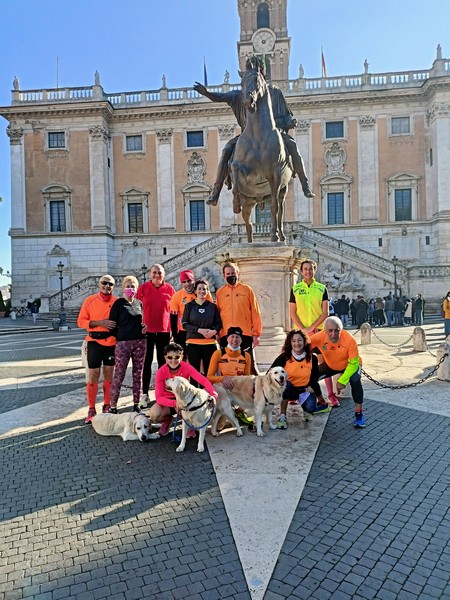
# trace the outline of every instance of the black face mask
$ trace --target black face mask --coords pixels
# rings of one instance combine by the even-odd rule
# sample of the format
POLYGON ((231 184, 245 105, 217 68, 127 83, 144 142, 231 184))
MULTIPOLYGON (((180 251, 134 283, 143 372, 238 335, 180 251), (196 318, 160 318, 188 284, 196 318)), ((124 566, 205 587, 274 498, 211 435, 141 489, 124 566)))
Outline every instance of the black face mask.
POLYGON ((226 279, 227 283, 231 285, 235 285, 237 281, 237 276, 235 275, 231 276, 226 277, 226 279))

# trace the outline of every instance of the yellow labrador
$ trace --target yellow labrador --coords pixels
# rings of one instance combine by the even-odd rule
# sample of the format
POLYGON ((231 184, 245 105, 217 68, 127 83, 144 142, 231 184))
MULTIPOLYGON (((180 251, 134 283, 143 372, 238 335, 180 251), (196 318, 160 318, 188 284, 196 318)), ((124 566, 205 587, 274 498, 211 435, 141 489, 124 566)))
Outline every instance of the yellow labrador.
POLYGON ((118 436, 122 437, 123 441, 136 441, 134 440, 146 441, 152 439, 159 439, 159 433, 151 433, 151 422, 147 416, 142 413, 135 413, 127 412, 117 414, 103 413, 96 415, 92 420, 92 426, 97 433, 103 436, 118 436))
POLYGON ((210 395, 206 390, 197 388, 191 384, 188 380, 183 377, 176 376, 170 379, 166 379, 166 388, 174 393, 177 403, 176 407, 178 412, 180 412, 182 417, 182 437, 180 445, 176 449, 177 452, 183 452, 185 448, 187 436, 187 432, 189 427, 187 423, 191 424, 198 429, 198 441, 197 452, 203 452, 206 426, 211 417, 212 411, 212 400, 210 395))
POLYGON ((254 414, 256 423, 257 435, 261 437, 265 435, 262 429, 262 415, 264 414, 270 429, 277 429, 276 425, 272 421, 272 411, 274 407, 280 405, 287 380, 287 374, 283 367, 273 367, 265 375, 249 376, 237 376, 232 378, 233 384, 233 390, 228 390, 220 383, 214 385, 218 395, 214 416, 211 422, 211 434, 217 436, 217 424, 221 416, 231 421, 236 428, 238 436, 242 435, 242 431, 234 413, 233 406, 239 406, 254 414))

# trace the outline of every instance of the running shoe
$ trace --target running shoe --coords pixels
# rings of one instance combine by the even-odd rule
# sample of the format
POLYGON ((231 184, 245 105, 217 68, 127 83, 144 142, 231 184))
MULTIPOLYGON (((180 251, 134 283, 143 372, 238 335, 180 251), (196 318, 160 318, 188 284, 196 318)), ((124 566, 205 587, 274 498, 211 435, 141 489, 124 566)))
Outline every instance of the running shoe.
POLYGON ((364 416, 362 413, 355 413, 355 416, 353 424, 355 428, 364 428, 366 424, 364 416))
POLYGON ((315 415, 320 414, 325 414, 330 412, 331 411, 331 407, 327 404, 326 405, 320 404, 319 404, 313 409, 312 413, 315 415))
POLYGON ((277 423, 277 428, 280 429, 287 429, 288 425, 286 416, 282 414, 282 416, 281 414, 277 423))
POLYGON ((96 415, 96 409, 94 408, 89 408, 88 414, 84 422, 86 424, 90 424, 92 420, 96 415))
POLYGON ((196 436, 196 430, 189 428, 187 434, 187 438, 195 438, 196 436))
POLYGON ((140 406, 141 409, 145 409, 150 407, 150 402, 148 394, 143 394, 141 399, 140 406))
POLYGON ((248 426, 249 425, 253 424, 253 420, 248 417, 244 412, 240 411, 235 411, 235 416, 239 422, 240 424, 248 426))
POLYGON ((102 413, 109 413, 110 411, 110 404, 103 404, 102 409, 102 413))

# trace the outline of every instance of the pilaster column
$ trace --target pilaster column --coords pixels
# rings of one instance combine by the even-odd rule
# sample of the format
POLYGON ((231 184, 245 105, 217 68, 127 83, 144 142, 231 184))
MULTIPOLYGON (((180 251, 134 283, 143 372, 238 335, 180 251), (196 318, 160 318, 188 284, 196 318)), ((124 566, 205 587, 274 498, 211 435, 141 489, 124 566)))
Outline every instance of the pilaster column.
POLYGON ((359 187, 358 191, 361 223, 378 221, 379 217, 379 189, 377 140, 376 121, 374 117, 368 115, 359 118, 358 153, 358 159, 359 187))
POLYGON ((24 233, 26 230, 26 214, 25 191, 25 167, 23 137, 23 129, 19 127, 15 127, 10 124, 7 128, 6 132, 10 139, 11 173, 11 233, 24 233))
POLYGON ((156 131, 157 141, 157 180, 158 184, 157 191, 158 221, 159 230, 164 229, 170 229, 174 230, 176 227, 176 209, 175 205, 174 174, 172 138, 172 129, 167 128, 156 131))
MULTIPOLYGON (((220 213, 220 226, 229 226, 237 221, 232 209, 233 204, 232 191, 228 189, 225 184, 222 189, 218 205, 220 213)), ((224 125, 218 125, 219 140, 218 147, 218 162, 220 161, 224 147, 228 141, 234 137, 235 133, 235 125, 224 125)), ((214 173, 214 178, 217 176, 214 173)))
MULTIPOLYGON (((300 153, 304 162, 306 174, 310 183, 310 186, 317 195, 317 190, 314 191, 311 153, 312 155, 312 143, 310 133, 310 128, 311 124, 309 120, 302 120, 298 122, 294 132, 294 136, 300 153)), ((294 180, 294 218, 301 223, 307 225, 312 223, 312 205, 313 199, 306 198, 303 193, 302 187, 298 175, 294 180)))
POLYGON ((90 173, 90 192, 91 214, 91 227, 95 230, 111 231, 111 207, 109 183, 108 170, 108 148, 109 132, 104 126, 96 125, 89 128, 89 151, 90 173))

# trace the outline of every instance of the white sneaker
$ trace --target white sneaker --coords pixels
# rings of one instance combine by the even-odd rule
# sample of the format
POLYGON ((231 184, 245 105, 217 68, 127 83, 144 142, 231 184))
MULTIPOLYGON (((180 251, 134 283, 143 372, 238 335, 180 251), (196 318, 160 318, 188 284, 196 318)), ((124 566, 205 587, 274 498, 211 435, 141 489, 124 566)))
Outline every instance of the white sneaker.
POLYGON ((139 406, 141 409, 145 409, 150 407, 150 402, 148 394, 143 394, 139 406))

